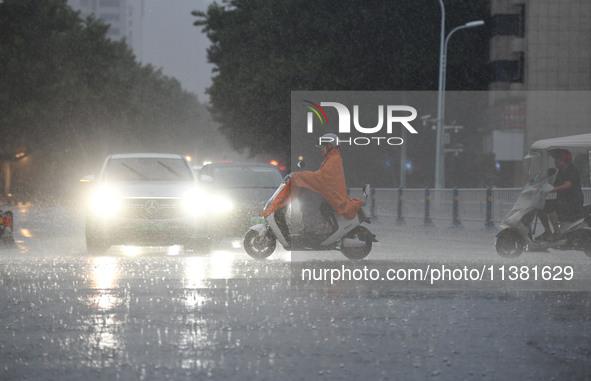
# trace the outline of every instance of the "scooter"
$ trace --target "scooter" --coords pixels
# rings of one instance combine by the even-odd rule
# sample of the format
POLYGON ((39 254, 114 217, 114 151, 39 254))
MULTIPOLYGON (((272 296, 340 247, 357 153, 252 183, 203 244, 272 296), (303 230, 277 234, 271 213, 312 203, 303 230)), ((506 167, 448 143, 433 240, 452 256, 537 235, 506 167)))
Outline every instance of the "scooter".
POLYGON ((562 235, 556 240, 542 240, 534 238, 536 231, 538 213, 543 209, 546 198, 553 188, 552 184, 557 174, 552 169, 548 169, 549 152, 553 149, 564 148, 585 148, 591 144, 591 133, 576 136, 543 140, 534 142, 530 153, 524 159, 525 163, 528 168, 529 179, 512 208, 502 221, 500 225, 502 229, 496 236, 496 249, 498 254, 503 257, 517 257, 524 251, 532 252, 554 250, 579 250, 584 251, 586 255, 591 257, 591 205, 584 205, 576 221, 560 221, 562 235))
POLYGON ((584 206, 581 218, 571 222, 561 222, 561 238, 555 241, 539 240, 534 238, 538 212, 543 209, 545 199, 553 187, 548 181, 535 184, 529 184, 525 186, 512 209, 499 225, 504 229, 496 235, 496 250, 499 255, 505 257, 517 257, 524 251, 545 251, 549 249, 564 250, 581 250, 591 257, 591 205, 584 206))
MULTIPOLYGON (((340 250, 344 256, 350 259, 357 260, 365 258, 371 251, 373 242, 377 242, 375 236, 361 223, 372 223, 361 207, 358 212, 356 217, 352 219, 347 219, 335 213, 328 203, 323 202, 321 206, 321 213, 330 226, 330 233, 320 234, 307 234, 291 233, 286 217, 289 207, 289 198, 291 190, 291 179, 293 172, 284 178, 282 183, 265 205, 262 215, 266 223, 253 225, 245 235, 243 245, 247 253, 255 259, 264 259, 270 256, 275 250, 277 241, 287 250, 302 251, 340 250)), ((364 205, 366 204, 370 187, 368 183, 363 188, 363 194, 365 198, 364 205)))

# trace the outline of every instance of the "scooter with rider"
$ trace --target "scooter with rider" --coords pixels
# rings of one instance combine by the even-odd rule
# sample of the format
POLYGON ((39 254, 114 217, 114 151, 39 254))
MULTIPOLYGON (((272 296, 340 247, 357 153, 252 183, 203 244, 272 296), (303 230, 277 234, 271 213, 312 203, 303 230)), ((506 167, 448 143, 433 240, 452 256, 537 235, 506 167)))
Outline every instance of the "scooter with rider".
POLYGON ((246 234, 244 240, 244 248, 250 256, 261 259, 267 257, 274 252, 277 240, 286 250, 340 250, 348 259, 361 259, 369 254, 373 242, 377 242, 374 235, 362 224, 371 222, 361 207, 366 203, 370 185, 364 186, 363 192, 366 199, 348 198, 343 166, 339 146, 339 138, 331 133, 323 135, 318 146, 323 154, 324 160, 317 171, 303 171, 290 173, 264 207, 262 215, 266 223, 253 226, 246 234), (304 229, 296 233, 288 221, 290 203, 297 198, 300 204, 304 229))
POLYGON ((557 138, 540 140, 533 143, 528 154, 524 159, 524 167, 528 176, 527 182, 511 210, 501 222, 501 229, 496 238, 496 248, 499 255, 506 257, 518 257, 523 251, 572 250, 581 250, 591 257, 591 205, 584 205, 584 201, 579 174, 573 163, 573 155, 571 151, 585 151, 589 156, 587 160, 591 161, 591 133, 557 138), (537 235, 538 220, 544 228, 544 233, 537 235), (549 163, 553 160, 553 167, 549 163))

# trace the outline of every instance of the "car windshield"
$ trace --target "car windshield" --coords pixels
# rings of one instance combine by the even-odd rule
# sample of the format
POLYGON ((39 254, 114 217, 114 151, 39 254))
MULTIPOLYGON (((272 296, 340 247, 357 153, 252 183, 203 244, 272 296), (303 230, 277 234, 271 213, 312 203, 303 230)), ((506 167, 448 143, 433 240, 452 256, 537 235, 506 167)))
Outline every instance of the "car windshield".
POLYGON ((109 181, 192 181, 192 177, 191 170, 182 159, 162 158, 123 158, 121 159, 114 159, 110 160, 105 171, 104 180, 109 181))
POLYGON ((207 174, 212 177, 215 185, 220 187, 229 188, 276 188, 282 183, 282 176, 278 170, 274 168, 251 166, 229 166, 227 167, 218 167, 214 168, 207 174))

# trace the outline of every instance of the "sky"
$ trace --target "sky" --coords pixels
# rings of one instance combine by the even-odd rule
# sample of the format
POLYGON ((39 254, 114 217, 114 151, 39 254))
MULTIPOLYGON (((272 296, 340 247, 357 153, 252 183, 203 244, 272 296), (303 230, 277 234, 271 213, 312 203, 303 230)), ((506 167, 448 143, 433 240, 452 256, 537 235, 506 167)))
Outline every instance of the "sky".
POLYGON ((197 18, 191 15, 191 11, 196 10, 205 11, 214 0, 144 0, 144 15, 142 51, 137 57, 144 65, 149 63, 157 68, 161 68, 164 74, 176 78, 185 90, 195 93, 201 102, 208 103, 208 98, 204 91, 211 83, 213 65, 207 63, 206 52, 210 42, 201 29, 192 24, 197 18))

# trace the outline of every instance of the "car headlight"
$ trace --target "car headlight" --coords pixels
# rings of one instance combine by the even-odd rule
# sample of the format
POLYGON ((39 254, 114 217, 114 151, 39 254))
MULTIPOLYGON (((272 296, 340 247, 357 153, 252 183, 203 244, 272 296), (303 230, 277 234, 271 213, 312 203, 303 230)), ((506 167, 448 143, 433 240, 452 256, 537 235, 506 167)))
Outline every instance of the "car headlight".
POLYGON ((208 208, 208 203, 202 191, 198 189, 194 189, 187 192, 183 195, 182 202, 182 206, 186 213, 190 215, 202 215, 206 213, 208 208))
POLYGON ((234 205, 232 200, 226 197, 217 195, 209 195, 201 189, 195 189, 186 193, 183 198, 183 207, 186 212, 192 215, 201 215, 213 213, 226 213, 234 209, 234 205))
POLYGON ((91 211, 95 214, 105 215, 112 214, 120 210, 121 204, 121 198, 119 194, 115 189, 111 187, 104 186, 97 189, 91 196, 89 206, 91 211))
POLYGON ((211 202, 210 206, 213 210, 211 211, 216 211, 224 213, 230 212, 234 207, 233 201, 228 198, 221 196, 214 196, 211 198, 211 202))

